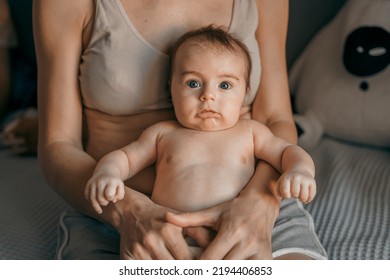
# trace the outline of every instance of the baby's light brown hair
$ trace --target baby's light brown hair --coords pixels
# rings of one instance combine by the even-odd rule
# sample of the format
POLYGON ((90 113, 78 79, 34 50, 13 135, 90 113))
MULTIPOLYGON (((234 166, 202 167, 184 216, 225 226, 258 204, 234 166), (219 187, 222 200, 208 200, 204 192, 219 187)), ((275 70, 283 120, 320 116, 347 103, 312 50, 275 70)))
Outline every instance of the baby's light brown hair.
POLYGON ((181 36, 176 42, 172 48, 171 53, 170 60, 170 64, 169 83, 171 82, 176 55, 181 46, 185 43, 190 42, 198 42, 204 44, 208 44, 218 50, 228 51, 234 53, 241 52, 245 60, 246 64, 246 68, 245 79, 248 90, 250 86, 250 78, 252 67, 252 63, 250 54, 247 46, 222 27, 216 27, 211 25, 206 27, 205 27, 188 32, 181 36))

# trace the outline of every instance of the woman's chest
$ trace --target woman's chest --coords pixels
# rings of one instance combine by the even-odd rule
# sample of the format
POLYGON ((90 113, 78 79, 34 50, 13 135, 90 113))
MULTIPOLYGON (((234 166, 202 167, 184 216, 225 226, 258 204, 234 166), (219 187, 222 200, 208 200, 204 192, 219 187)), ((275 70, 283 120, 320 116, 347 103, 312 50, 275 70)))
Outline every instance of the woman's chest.
POLYGON ((168 53, 171 46, 179 37, 186 32, 212 23, 216 25, 229 27, 232 19, 233 11, 233 6, 234 0, 195 0, 197 1, 188 0, 184 1, 180 0, 146 0, 142 1, 120 0, 121 3, 128 17, 140 34, 152 45, 164 53, 168 53))

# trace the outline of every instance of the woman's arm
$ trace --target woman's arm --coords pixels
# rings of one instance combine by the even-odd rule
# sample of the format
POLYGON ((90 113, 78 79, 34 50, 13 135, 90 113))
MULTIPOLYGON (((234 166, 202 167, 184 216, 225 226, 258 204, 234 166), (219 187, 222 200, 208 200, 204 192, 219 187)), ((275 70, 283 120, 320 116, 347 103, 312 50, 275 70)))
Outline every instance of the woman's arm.
POLYGON ((96 165, 96 161, 83 150, 82 135, 82 103, 79 90, 78 77, 80 59, 83 47, 82 40, 83 30, 91 18, 94 10, 93 1, 64 0, 34 0, 33 7, 34 32, 38 66, 39 141, 38 155, 40 164, 47 181, 51 187, 61 195, 68 203, 78 210, 102 220, 114 226, 119 232, 121 236, 121 258, 140 258, 169 259, 174 258, 187 259, 191 256, 188 248, 182 236, 182 228, 165 223, 162 218, 167 209, 154 204, 148 197, 127 187, 124 199, 117 203, 106 206, 102 215, 97 215, 83 196, 86 183, 91 176, 96 165))
MULTIPOLYGON (((183 227, 190 226, 208 226, 218 231, 217 235, 204 252, 201 257, 207 259, 246 259, 250 258, 259 259, 272 259, 271 239, 273 226, 279 213, 280 198, 277 191, 277 181, 280 174, 266 162, 259 161, 252 179, 234 200, 204 211, 174 215, 170 213, 166 217, 168 221, 183 227)), ((257 0, 259 22, 256 36, 259 43, 262 73, 260 86, 252 110, 252 118, 268 126, 274 134, 292 143, 296 143, 297 139, 290 104, 287 76, 285 50, 288 16, 288 0, 257 0)))
POLYGON ((78 70, 82 48, 81 36, 88 9, 86 5, 89 1, 61 1, 44 0, 33 2, 33 24, 38 67, 39 142, 38 153, 39 161, 49 185, 53 188, 74 207, 85 212, 89 211, 81 196, 86 180, 91 174, 96 164, 95 160, 83 151, 82 142, 82 107, 78 83, 78 70))
MULTIPOLYGON (((288 0, 269 1, 265 0, 257 0, 257 4, 259 17, 259 25, 256 33, 256 37, 259 44, 262 72, 261 81, 252 110, 252 115, 254 119, 268 126, 275 135, 293 144, 297 144, 297 135, 292 114, 288 83, 286 60, 286 53, 285 49, 288 24, 288 0)), ((246 188, 251 187, 255 189, 266 187, 276 200, 280 200, 276 187, 276 182, 280 174, 267 163, 260 161, 256 169, 256 174, 261 172, 264 176, 254 176, 246 188), (259 172, 260 168, 263 171, 259 172)))

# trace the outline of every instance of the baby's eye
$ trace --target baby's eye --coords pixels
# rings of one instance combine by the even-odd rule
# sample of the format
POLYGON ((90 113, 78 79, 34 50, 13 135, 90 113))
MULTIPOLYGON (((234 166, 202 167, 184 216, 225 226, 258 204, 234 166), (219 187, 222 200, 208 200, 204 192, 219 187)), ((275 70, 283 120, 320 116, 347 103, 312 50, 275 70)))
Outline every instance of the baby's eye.
POLYGON ((224 89, 222 90, 227 90, 231 88, 232 87, 230 83, 226 82, 222 82, 219 84, 219 88, 224 89))
POLYGON ((186 82, 186 85, 191 88, 197 88, 201 86, 199 82, 195 80, 190 80, 186 82))

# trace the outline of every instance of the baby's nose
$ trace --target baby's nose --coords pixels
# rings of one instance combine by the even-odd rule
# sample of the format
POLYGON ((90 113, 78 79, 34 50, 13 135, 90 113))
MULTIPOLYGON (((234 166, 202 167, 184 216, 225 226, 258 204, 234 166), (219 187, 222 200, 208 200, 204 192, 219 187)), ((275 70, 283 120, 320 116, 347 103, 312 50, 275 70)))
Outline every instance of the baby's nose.
POLYGON ((211 89, 207 87, 208 88, 205 88, 200 97, 200 100, 203 101, 214 101, 215 99, 215 95, 212 90, 213 89, 211 89))

